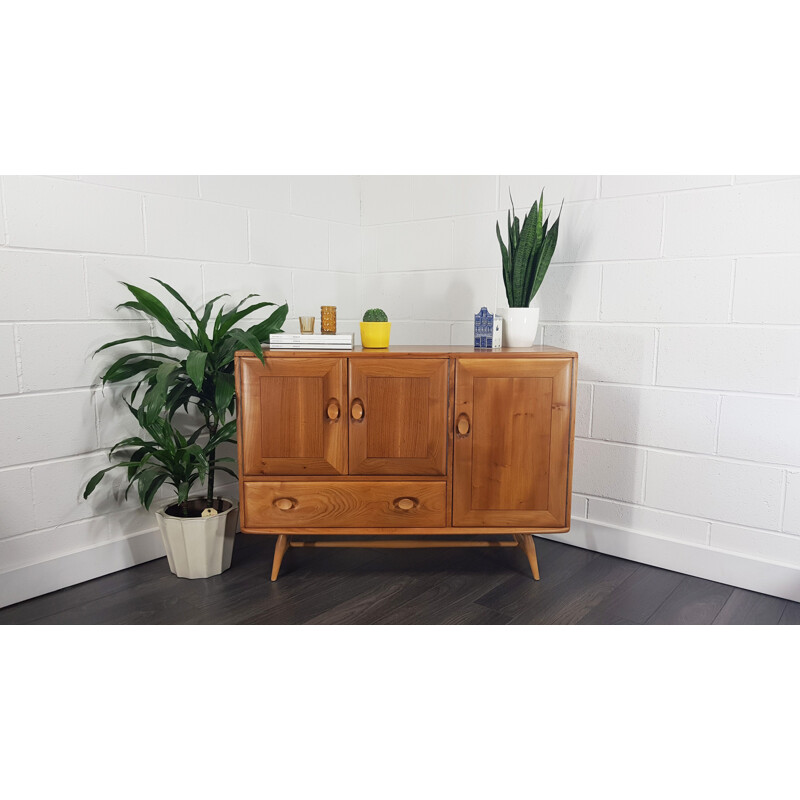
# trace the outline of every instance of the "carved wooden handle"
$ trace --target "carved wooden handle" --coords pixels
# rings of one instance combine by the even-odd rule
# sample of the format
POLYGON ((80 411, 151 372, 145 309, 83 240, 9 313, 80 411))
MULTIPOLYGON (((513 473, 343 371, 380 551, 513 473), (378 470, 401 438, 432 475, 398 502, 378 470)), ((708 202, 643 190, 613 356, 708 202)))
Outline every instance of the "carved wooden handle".
POLYGON ((364 408, 363 403, 359 398, 353 401, 351 408, 351 415, 354 420, 361 420, 364 415, 364 408))
POLYGON ((399 498, 394 501, 395 507, 402 510, 409 510, 417 506, 419 501, 414 498, 404 497, 403 498, 399 498))
POLYGON ((338 400, 334 399, 330 399, 328 403, 326 411, 328 419, 335 421, 339 420, 340 412, 340 408, 338 400))
POLYGON ((293 498, 283 497, 275 500, 274 505, 279 509, 283 511, 287 511, 291 509, 296 505, 296 501, 293 498))
POLYGON ((459 417, 457 423, 457 430, 460 435, 465 436, 469 433, 470 429, 470 424, 468 416, 463 413, 459 417))

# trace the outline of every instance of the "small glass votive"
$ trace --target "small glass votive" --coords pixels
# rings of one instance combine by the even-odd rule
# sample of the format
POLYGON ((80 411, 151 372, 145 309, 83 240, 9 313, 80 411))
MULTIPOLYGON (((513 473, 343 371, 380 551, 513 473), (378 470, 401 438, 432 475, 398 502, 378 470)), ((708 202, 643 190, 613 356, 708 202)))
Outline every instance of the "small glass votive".
POLYGON ((336 306, 321 306, 321 334, 336 334, 336 306))
POLYGON ((315 318, 314 316, 299 316, 300 330, 301 334, 313 334, 314 330, 315 318))

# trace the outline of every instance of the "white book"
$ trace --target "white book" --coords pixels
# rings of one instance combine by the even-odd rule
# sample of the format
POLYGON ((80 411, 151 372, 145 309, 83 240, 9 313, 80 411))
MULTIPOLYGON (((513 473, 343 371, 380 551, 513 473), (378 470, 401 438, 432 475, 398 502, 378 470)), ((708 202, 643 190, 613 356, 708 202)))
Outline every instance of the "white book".
POLYGON ((320 344, 308 343, 310 344, 270 343, 268 350, 353 350, 352 344, 320 344))
POLYGON ((304 345, 313 344, 353 344, 353 334, 307 334, 277 333, 275 334, 270 334, 270 344, 300 344, 304 345))

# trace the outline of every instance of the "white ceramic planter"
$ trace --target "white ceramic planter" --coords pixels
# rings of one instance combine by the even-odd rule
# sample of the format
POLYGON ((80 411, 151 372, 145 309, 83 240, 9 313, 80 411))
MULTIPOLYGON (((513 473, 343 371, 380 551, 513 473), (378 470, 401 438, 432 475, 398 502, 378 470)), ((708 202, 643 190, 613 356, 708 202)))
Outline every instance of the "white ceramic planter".
POLYGON ((539 310, 538 306, 528 308, 510 308, 504 312, 505 321, 504 326, 504 342, 506 347, 531 347, 534 343, 538 328, 539 310))
POLYGON ((189 578, 205 578, 220 574, 230 567, 235 534, 238 526, 238 504, 228 498, 222 498, 231 504, 231 508, 212 517, 181 518, 165 514, 165 507, 156 511, 156 516, 166 551, 170 570, 178 577, 189 578))

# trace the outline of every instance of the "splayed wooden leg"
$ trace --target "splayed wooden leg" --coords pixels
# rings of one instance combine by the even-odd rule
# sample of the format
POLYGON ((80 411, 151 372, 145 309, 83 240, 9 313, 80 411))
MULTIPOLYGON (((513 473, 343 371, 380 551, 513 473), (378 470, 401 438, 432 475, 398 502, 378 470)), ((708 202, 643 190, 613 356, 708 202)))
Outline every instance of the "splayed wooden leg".
POLYGON ((515 537, 528 559, 534 580, 540 580, 538 562, 533 538, 531 534, 515 534, 515 537))
POLYGON ((282 561, 289 545, 289 536, 281 533, 278 537, 275 548, 274 556, 271 579, 273 582, 277 580, 282 561))

